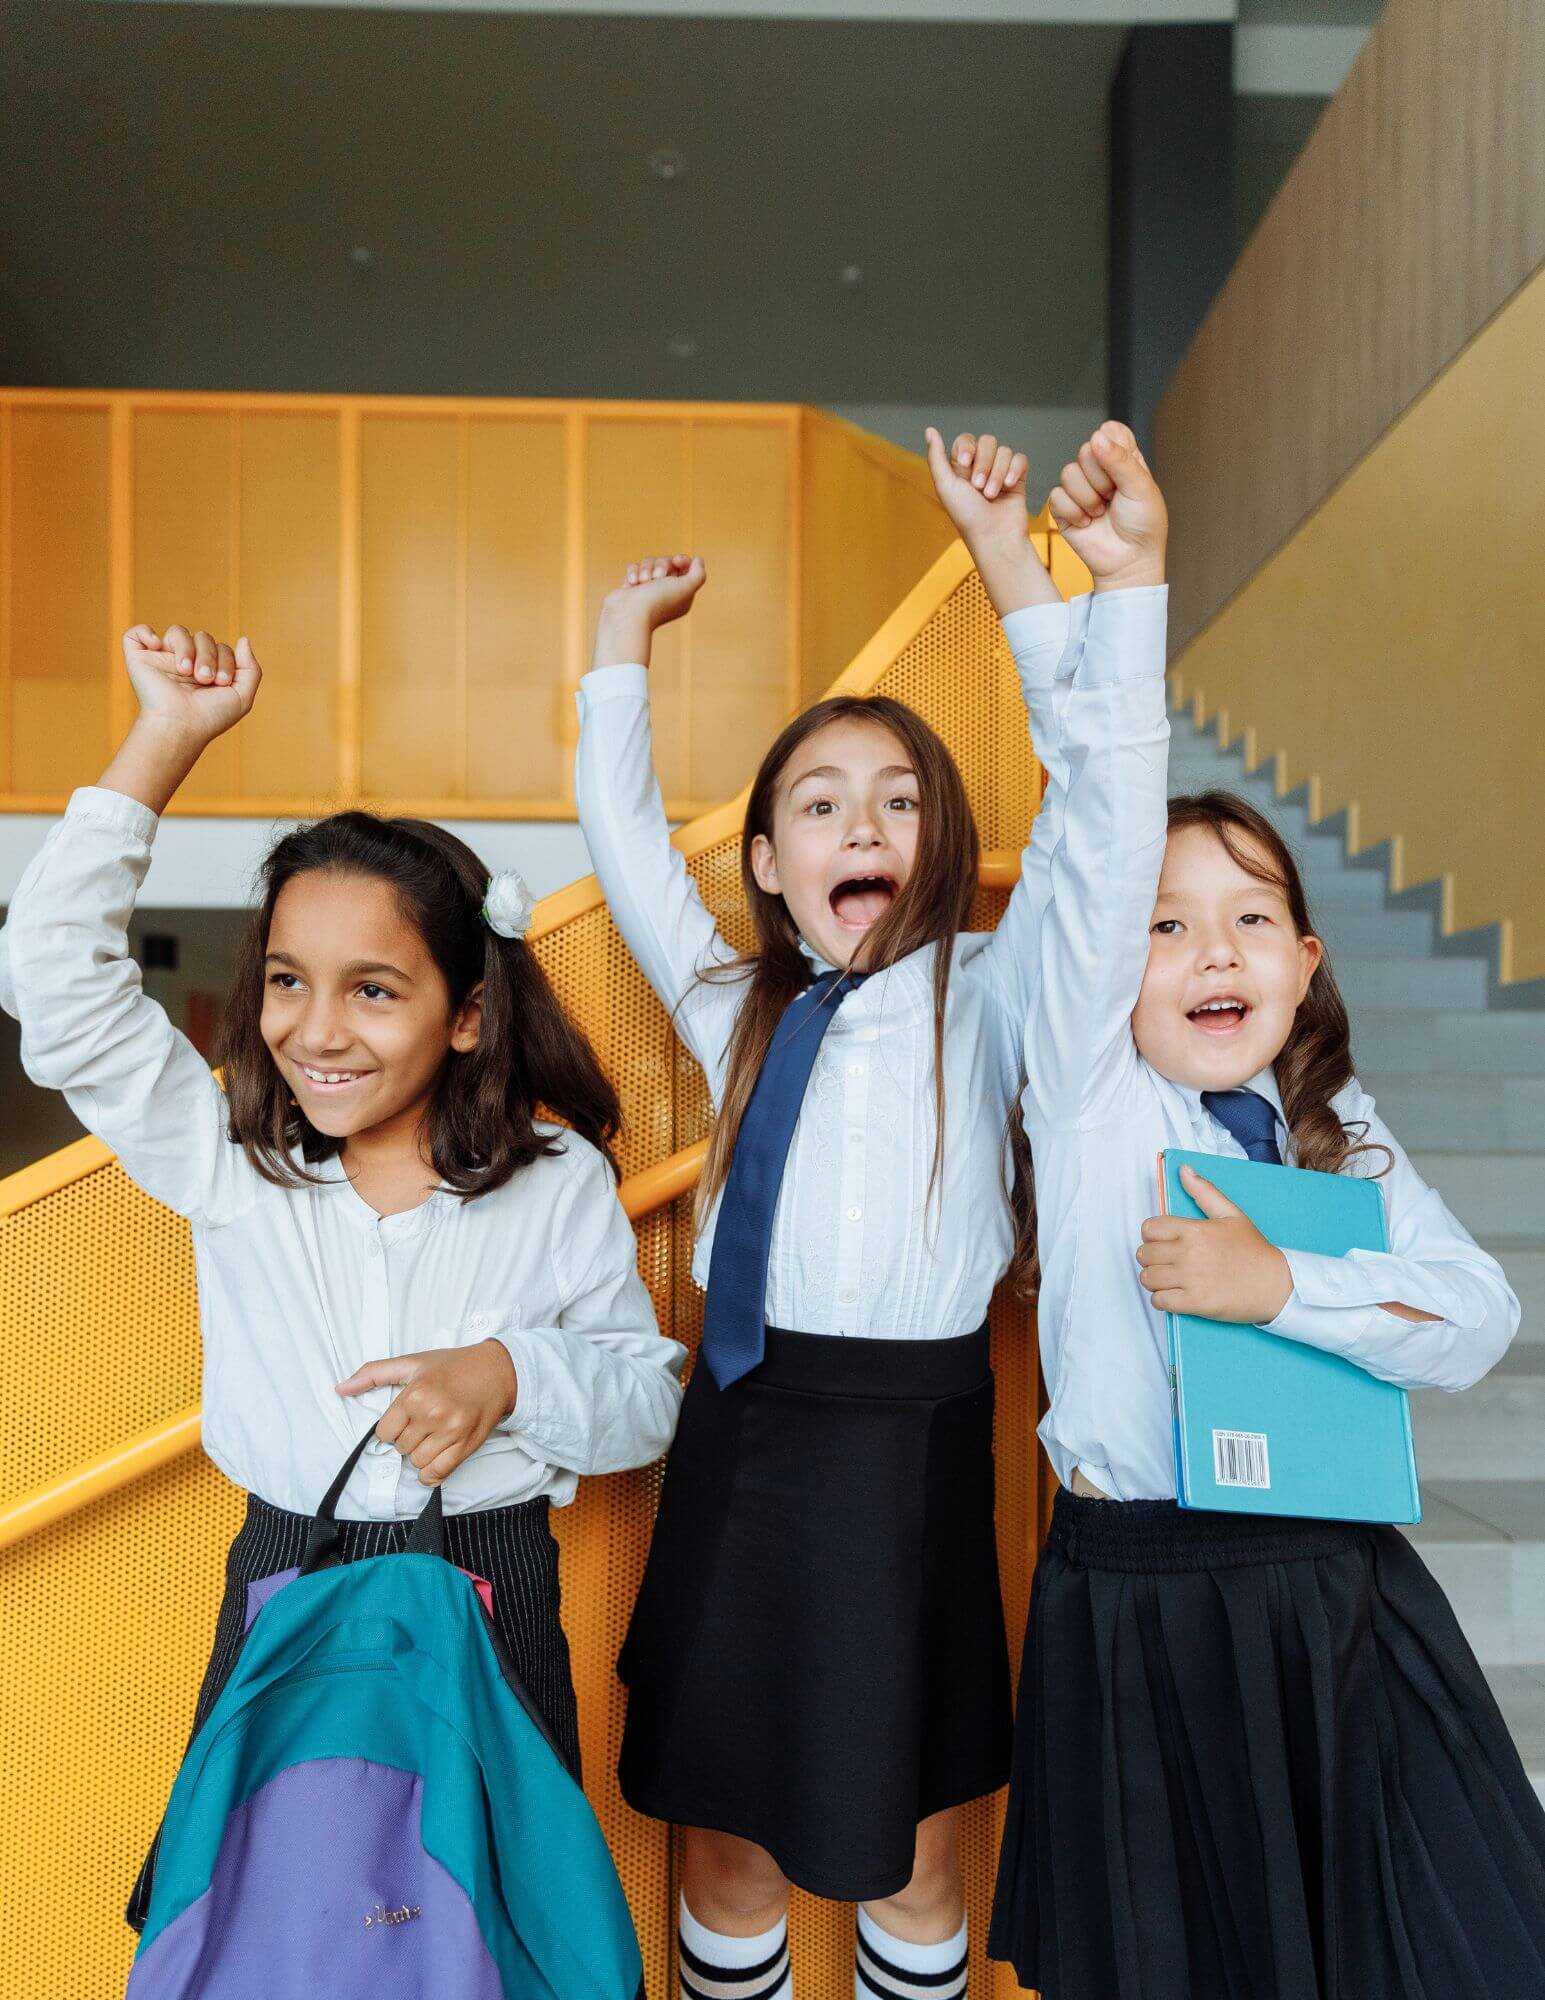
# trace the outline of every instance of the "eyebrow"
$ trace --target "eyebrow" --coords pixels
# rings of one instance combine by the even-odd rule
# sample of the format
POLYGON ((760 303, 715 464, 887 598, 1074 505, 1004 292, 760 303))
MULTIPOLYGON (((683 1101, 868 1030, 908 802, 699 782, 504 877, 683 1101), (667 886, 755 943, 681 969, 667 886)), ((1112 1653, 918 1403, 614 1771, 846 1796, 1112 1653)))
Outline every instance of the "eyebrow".
MULTIPOLYGON (((407 984, 415 983, 410 975, 388 962, 355 960, 339 968, 343 977, 356 978, 375 973, 385 973, 407 984)), ((265 955, 265 964, 275 964, 298 970, 303 969, 299 960, 285 952, 270 952, 265 955)))
MULTIPOLYGON (((826 765, 801 772, 791 782, 791 787, 810 779, 840 779, 850 775, 845 768, 826 765)), ((882 780, 904 777, 916 777, 916 772, 912 767, 904 765, 889 765, 880 769, 874 776, 882 780)))

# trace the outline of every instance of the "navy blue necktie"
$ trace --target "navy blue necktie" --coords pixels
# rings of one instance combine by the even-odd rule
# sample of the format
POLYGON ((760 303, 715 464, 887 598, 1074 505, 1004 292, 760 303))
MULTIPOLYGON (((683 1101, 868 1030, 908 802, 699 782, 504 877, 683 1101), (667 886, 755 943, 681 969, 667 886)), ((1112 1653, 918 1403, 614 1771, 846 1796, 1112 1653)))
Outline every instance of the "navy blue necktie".
POLYGON ((1276 1137, 1278 1115, 1274 1106, 1259 1093, 1246 1089, 1236 1089, 1225 1092, 1201 1092, 1201 1104, 1242 1146, 1248 1159, 1264 1163, 1282 1165, 1282 1160, 1276 1137))
POLYGON ((834 972, 822 975, 787 1007, 776 1029, 741 1122, 717 1218, 706 1299, 702 1354, 718 1386, 725 1390, 761 1363, 765 1349, 765 1292, 774 1216, 790 1145, 819 1045, 842 1000, 862 981, 863 974, 834 972))

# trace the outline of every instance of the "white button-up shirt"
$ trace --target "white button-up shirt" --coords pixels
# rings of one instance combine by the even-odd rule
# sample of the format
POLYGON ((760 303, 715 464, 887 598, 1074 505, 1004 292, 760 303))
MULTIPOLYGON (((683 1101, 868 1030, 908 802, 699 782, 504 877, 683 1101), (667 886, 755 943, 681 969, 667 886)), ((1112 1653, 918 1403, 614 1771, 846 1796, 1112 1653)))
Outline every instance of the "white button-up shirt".
MULTIPOLYGON (((1026 693, 1049 784, 1031 845, 1051 884, 1042 930, 1042 963, 1027 1030, 1025 1110, 1035 1161, 1042 1273, 1038 1327, 1049 1408, 1040 1433, 1064 1484, 1076 1468, 1115 1499, 1175 1497, 1166 1317, 1152 1307, 1135 1259, 1143 1222, 1158 1211, 1157 1153, 1168 1146, 1243 1158, 1243 1148, 1201 1107, 1200 1092, 1164 1078, 1139 1055, 1129 1022, 1142 982, 1166 836, 1167 723, 1161 649, 1089 647, 1079 662, 1026 671, 1026 693)), ((1355 1079, 1334 1098, 1335 1113, 1376 1151, 1351 1155, 1342 1171, 1379 1178, 1391 1251, 1333 1257, 1289 1252, 1293 1296, 1269 1330, 1350 1359, 1384 1381, 1457 1390, 1474 1382, 1503 1354, 1517 1327, 1520 1309, 1500 1270, 1426 1185, 1355 1079), (1381 1309, 1390 1300, 1437 1315, 1433 1322, 1411 1323, 1381 1309)), ((1293 1163, 1276 1080, 1269 1069, 1249 1083, 1277 1107, 1283 1160, 1293 1163)))
MULTIPOLYGON (((992 1290, 1011 1262, 1013 1234, 1005 1183, 1005 1124, 1020 1087, 1023 1038, 1036 971, 1047 879, 1027 851, 1025 868, 995 932, 959 935, 944 1022, 945 1141, 939 1183, 928 1197, 935 1146, 932 985, 935 947, 927 947, 874 974, 842 1001, 823 1037, 793 1136, 775 1214, 765 1301, 768 1324, 807 1333, 887 1338, 941 1338, 972 1332, 984 1322, 992 1290)), ((647 671, 638 664, 593 670, 581 683, 576 793, 581 824, 613 917, 639 965, 705 1072, 714 1105, 723 1099, 727 1044, 744 992, 738 983, 700 983, 699 969, 733 958, 672 842, 653 768, 647 671)), ((1071 672, 1083 650, 1089 601, 1017 611, 1004 623, 1022 673, 1071 672)), ((1162 668, 1163 625, 1122 600, 1129 593, 1101 598, 1098 619, 1108 645, 1148 645, 1151 667, 1162 668)), ((694 1277, 707 1286, 718 1204, 695 1246, 694 1277)))
MULTIPOLYGON (((519 1390, 513 1414, 444 1485, 447 1511, 491 1508, 546 1495, 559 1506, 573 1498, 579 1475, 647 1464, 666 1449, 674 1430, 684 1349, 659 1335, 649 1296, 637 1273, 635 1240, 602 1155, 578 1135, 549 1126, 562 1151, 529 1163, 501 1188, 471 1201, 441 1188, 415 1209, 381 1218, 352 1188, 336 1160, 315 1168, 328 1184, 296 1191, 266 1182, 226 1135, 226 1099, 202 1057, 143 991, 125 929, 150 858, 157 817, 127 796, 92 787, 78 792, 24 876, 0 939, 0 1003, 21 1021, 23 1064, 35 1082, 62 1090, 79 1120, 113 1149, 132 1180, 192 1223, 203 1346, 203 1448, 230 1479, 282 1509, 313 1513, 353 1443, 399 1392, 389 1388, 343 1399, 334 1386, 370 1359, 497 1338, 513 1358, 519 1390)), ((387 1519, 417 1514, 427 1494, 411 1464, 390 1446, 372 1440, 338 1508, 346 1519, 387 1519)))

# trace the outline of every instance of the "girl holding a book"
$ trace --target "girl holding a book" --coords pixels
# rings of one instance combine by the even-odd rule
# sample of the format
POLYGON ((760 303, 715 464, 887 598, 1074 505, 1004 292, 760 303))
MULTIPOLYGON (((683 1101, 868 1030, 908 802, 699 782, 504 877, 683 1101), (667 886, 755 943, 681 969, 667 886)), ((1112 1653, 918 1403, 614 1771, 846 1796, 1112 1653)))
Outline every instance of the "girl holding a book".
MULTIPOLYGON (((1220 792, 1166 802, 1167 709, 1153 649, 1087 647, 1030 697, 1049 784, 1034 836, 1051 876, 1025 1054, 1042 1262, 1039 1329, 1049 1408, 1040 1432, 1062 1484, 1033 1591, 991 1949, 1048 2000, 1420 2000, 1545 1992, 1545 1816, 1449 1604, 1408 1541, 1392 1526, 1181 1510, 1176 1502, 1166 1312, 1258 1325, 1409 1387, 1462 1390, 1493 1366, 1515 1333, 1520 1309, 1502 1274, 1417 1173, 1353 1075, 1348 1020, 1292 857, 1271 824, 1242 801, 1220 792), (1378 1179, 1391 1249, 1330 1257, 1278 1250, 1204 1178, 1184 1172, 1202 1220, 1157 1216, 1156 1158, 1167 1147, 1378 1179)), ((1099 573, 1164 557, 1164 506, 1129 435, 1093 440, 1065 470, 1050 506, 1068 541, 1099 573)))

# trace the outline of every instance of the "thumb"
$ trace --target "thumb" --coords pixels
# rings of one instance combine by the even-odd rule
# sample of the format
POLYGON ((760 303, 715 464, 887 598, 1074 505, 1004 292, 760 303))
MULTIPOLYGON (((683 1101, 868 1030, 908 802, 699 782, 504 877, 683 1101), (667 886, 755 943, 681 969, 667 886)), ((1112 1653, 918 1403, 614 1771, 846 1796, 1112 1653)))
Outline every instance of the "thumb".
POLYGON ((1100 463, 1113 480, 1119 493, 1132 497, 1146 495, 1155 483, 1131 433, 1122 426, 1108 424, 1093 434, 1090 443, 1100 463))
POLYGON ((1210 1182, 1188 1165, 1181 1168, 1181 1181, 1186 1191, 1202 1210, 1206 1219, 1222 1219, 1237 1216, 1242 1212, 1210 1182))
POLYGON ((416 1357, 392 1357, 366 1363, 335 1387, 338 1394, 349 1396, 360 1394, 380 1387, 404 1385, 412 1381, 418 1371, 419 1364, 416 1357))
POLYGON ((937 491, 942 496, 947 491, 955 476, 951 467, 941 434, 934 426, 928 426, 925 431, 928 461, 937 491))

